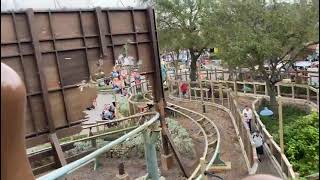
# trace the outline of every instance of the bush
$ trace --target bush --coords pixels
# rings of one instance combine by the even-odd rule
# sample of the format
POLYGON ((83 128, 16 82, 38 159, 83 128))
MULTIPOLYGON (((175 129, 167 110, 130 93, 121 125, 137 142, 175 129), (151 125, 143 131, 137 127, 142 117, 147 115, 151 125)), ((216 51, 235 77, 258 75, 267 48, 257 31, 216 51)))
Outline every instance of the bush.
POLYGON ((126 117, 129 116, 128 102, 126 98, 121 98, 119 101, 119 110, 120 114, 126 117))
MULTIPOLYGON (((283 111, 284 137, 285 153, 288 159, 293 166, 294 171, 299 172, 300 176, 305 176, 313 173, 318 172, 319 166, 319 120, 318 113, 314 112, 308 115, 302 110, 296 107, 292 106, 284 106, 283 111)), ((273 136, 275 141, 279 144, 279 138, 278 129, 279 131, 278 119, 275 117, 261 117, 262 122, 264 123, 267 129, 273 136)))
POLYGON ((285 151, 288 158, 291 163, 292 163, 294 170, 297 170, 301 176, 305 176, 319 171, 319 120, 318 113, 312 112, 311 114, 303 117, 296 120, 296 122, 292 124, 285 128, 286 139, 286 146, 285 151))

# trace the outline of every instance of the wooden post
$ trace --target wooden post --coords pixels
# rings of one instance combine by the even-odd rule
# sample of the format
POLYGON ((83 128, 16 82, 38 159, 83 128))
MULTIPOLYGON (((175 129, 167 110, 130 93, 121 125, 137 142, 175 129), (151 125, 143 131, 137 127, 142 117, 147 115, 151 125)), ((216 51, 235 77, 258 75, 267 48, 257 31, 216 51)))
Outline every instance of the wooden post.
POLYGON ((222 106, 223 104, 223 96, 222 85, 223 84, 219 83, 219 96, 221 103, 222 106))
POLYGON ((268 91, 266 83, 265 86, 265 95, 268 96, 268 91))
POLYGON ((212 103, 215 103, 215 100, 214 97, 215 99, 214 94, 214 89, 212 81, 210 81, 211 93, 211 97, 212 103))
POLYGON ((187 82, 188 80, 187 72, 185 70, 185 76, 187 82))
POLYGON ((188 84, 189 96, 190 102, 191 100, 191 83, 189 81, 188 84))
POLYGON ((257 92, 256 91, 256 84, 254 82, 253 85, 254 94, 255 96, 257 92))
POLYGON ((278 96, 281 96, 280 85, 278 83, 277 88, 277 92, 278 96))
MULTIPOLYGON (((279 96, 278 99, 279 108, 278 109, 279 113, 278 111, 279 115, 279 134, 280 142, 281 156, 284 154, 284 146, 283 131, 283 120, 282 107, 282 103, 281 96, 279 96)), ((283 168, 283 161, 281 157, 281 168, 282 166, 283 168)))
POLYGON ((291 87, 292 91, 292 98, 294 99, 295 98, 295 94, 294 85, 292 83, 291 87))
POLYGON ((209 75, 210 73, 210 78, 208 79, 212 80, 212 67, 210 67, 210 71, 209 75))
POLYGON ((197 99, 197 92, 196 87, 194 88, 195 100, 197 99))
POLYGON ((310 101, 310 90, 309 86, 306 87, 307 95, 307 100, 310 101))
POLYGON ((230 110, 230 90, 228 88, 227 93, 227 97, 228 107, 230 110))
POLYGON ((179 98, 182 99, 182 95, 181 90, 180 88, 182 84, 179 82, 178 83, 178 88, 179 98))
POLYGON ((237 84, 235 80, 234 82, 234 91, 237 96, 237 84))
POLYGON ((206 71, 206 79, 209 79, 208 68, 206 71))
POLYGON ((215 68, 214 72, 215 70, 215 80, 218 80, 217 75, 217 69, 215 68))
POLYGON ((222 79, 225 80, 224 75, 224 70, 222 70, 222 79))
POLYGON ((203 89, 201 80, 199 80, 200 90, 201 99, 201 103, 203 108, 203 113, 207 112, 205 110, 204 100, 203 95, 203 89))

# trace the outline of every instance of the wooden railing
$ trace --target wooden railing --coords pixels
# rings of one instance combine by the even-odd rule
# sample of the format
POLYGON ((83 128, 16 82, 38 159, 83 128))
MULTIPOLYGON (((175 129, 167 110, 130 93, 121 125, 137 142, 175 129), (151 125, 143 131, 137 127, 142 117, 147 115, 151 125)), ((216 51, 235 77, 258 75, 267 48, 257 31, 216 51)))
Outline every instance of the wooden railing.
MULTIPOLYGON (((234 81, 210 80, 201 80, 203 89, 205 90, 205 88, 214 90, 210 93, 215 94, 213 93, 217 92, 221 93, 221 89, 227 89, 231 88, 233 92, 237 94, 255 97, 263 97, 268 98, 268 91, 266 85, 266 83, 258 82, 234 81)), ((283 97, 283 100, 310 106, 314 110, 318 111, 319 101, 319 89, 306 85, 289 83, 291 84, 277 83, 276 86, 278 95, 283 97)), ((187 83, 189 87, 200 83, 198 82, 194 82, 178 80, 168 80, 168 87, 172 93, 173 87, 179 87, 183 83, 187 83)), ((204 93, 204 99, 211 99, 210 94, 204 93)), ((188 93, 193 93, 194 89, 190 88, 192 89, 188 89, 188 93)), ((178 88, 179 93, 180 95, 180 88, 178 88)), ((213 104, 215 99, 212 99, 213 104)), ((219 97, 218 101, 220 99, 220 95, 219 97)), ((199 98, 199 96, 195 98, 199 98)))
MULTIPOLYGON (((233 71, 231 74, 229 70, 228 70, 213 68, 215 69, 202 69, 198 70, 197 77, 198 75, 197 79, 201 79, 206 80, 204 79, 211 80, 219 80, 238 79, 240 74, 240 71, 233 71)), ((288 72, 284 72, 280 73, 281 79, 290 79, 294 80, 296 84, 312 84, 312 80, 310 80, 314 77, 319 77, 320 76, 310 75, 311 74, 316 74, 316 72, 309 71, 303 70, 299 70, 297 71, 288 72), (303 74, 309 74, 309 75, 310 76, 300 75, 303 74)), ((168 78, 172 77, 176 80, 177 79, 190 80, 189 77, 190 73, 190 69, 185 69, 183 72, 180 68, 177 72, 177 73, 170 71, 168 73, 168 78)), ((250 74, 251 73, 241 72, 245 74, 242 75, 250 74)), ((248 78, 249 77, 244 77, 244 79, 248 78)), ((251 77, 248 79, 252 79, 252 75, 251 77)), ((261 82, 263 81, 262 79, 261 82)))

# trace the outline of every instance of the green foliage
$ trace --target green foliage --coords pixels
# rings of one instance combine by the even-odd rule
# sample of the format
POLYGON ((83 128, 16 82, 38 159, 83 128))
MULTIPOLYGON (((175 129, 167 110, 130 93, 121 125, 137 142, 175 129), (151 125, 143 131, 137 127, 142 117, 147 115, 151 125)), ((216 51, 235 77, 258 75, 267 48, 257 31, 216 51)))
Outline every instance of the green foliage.
MULTIPOLYGON (((167 120, 170 133, 172 134, 173 140, 179 152, 185 157, 194 157, 195 155, 194 150, 194 146, 192 140, 189 135, 186 129, 181 126, 176 120, 169 118, 167 120)), ((130 151, 134 153, 136 155, 140 157, 144 157, 144 144, 143 137, 144 136, 140 135, 123 143, 122 147, 129 147, 130 151)), ((161 143, 159 140, 155 149, 160 150, 161 143)))
POLYGON ((177 147, 179 152, 184 156, 187 157, 194 157, 195 153, 194 152, 194 145, 191 138, 190 138, 189 134, 186 129, 181 126, 176 120, 169 118, 167 120, 170 133, 172 134, 174 143, 177 147))
POLYGON ((126 98, 120 98, 118 102, 119 104, 119 111, 122 115, 126 117, 129 116, 128 102, 126 98))
POLYGON ((134 96, 133 99, 134 101, 139 102, 143 101, 144 99, 143 95, 139 92, 140 93, 136 93, 138 94, 134 96))
POLYGON ((308 175, 319 171, 319 118, 318 113, 314 112, 309 115, 299 119, 293 124, 285 128, 286 136, 287 136, 286 141, 286 154, 289 160, 292 164, 294 169, 298 171, 302 177, 303 176, 308 175))
MULTIPOLYGON (((290 106, 284 106, 283 110, 284 128, 284 135, 285 153, 293 167, 294 171, 298 171, 302 177, 313 173, 318 172, 319 166, 319 120, 318 113, 314 112, 308 115, 302 110, 296 107, 290 106)), ((279 144, 279 132, 278 119, 274 117, 261 117, 262 122, 264 123, 267 129, 273 136, 276 142, 279 144)))

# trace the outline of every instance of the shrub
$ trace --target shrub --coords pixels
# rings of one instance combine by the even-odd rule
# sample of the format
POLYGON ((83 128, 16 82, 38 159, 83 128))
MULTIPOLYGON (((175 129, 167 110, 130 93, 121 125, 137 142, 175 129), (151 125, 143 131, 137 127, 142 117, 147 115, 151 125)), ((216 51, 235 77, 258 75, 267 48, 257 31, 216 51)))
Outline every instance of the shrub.
MULTIPOLYGON (((318 172, 319 166, 319 120, 318 113, 314 112, 308 115, 302 110, 296 107, 292 106, 284 106, 283 110, 284 136, 285 153, 288 159, 293 166, 294 171, 299 172, 300 176, 305 176, 313 173, 318 172)), ((279 136, 278 132, 279 128, 278 123, 278 119, 275 117, 261 117, 262 122, 263 122, 268 130, 273 136, 275 141, 279 144, 279 136)))

